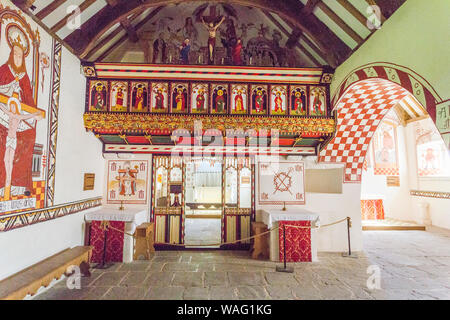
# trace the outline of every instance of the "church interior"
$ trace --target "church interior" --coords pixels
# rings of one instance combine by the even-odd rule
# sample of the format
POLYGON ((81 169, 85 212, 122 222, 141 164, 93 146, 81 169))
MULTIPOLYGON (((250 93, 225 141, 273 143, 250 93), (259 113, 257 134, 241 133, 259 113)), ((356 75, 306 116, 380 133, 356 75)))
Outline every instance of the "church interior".
POLYGON ((0 300, 450 300, 450 54, 449 1, 433 0, 67 0, 0 0, 0 300))

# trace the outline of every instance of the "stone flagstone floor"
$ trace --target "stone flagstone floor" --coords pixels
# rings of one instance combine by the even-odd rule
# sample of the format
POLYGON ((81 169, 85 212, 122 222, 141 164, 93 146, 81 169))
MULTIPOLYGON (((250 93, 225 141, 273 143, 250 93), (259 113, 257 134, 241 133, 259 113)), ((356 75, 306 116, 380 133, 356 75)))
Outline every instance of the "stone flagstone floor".
POLYGON ((277 262, 251 260, 247 251, 157 251, 150 261, 142 261, 125 264, 118 263, 106 270, 93 270, 91 278, 82 278, 82 288, 71 290, 66 287, 66 280, 59 281, 51 288, 34 297, 34 299, 56 300, 65 299, 240 299, 450 299, 450 230, 433 228, 429 231, 363 231, 364 251, 359 253, 357 259, 343 257, 337 253, 319 253, 319 262, 289 264, 294 267, 294 274, 274 272, 277 262), (380 269, 381 289, 370 290, 367 286, 368 277, 367 268, 372 265, 376 266, 380 269))

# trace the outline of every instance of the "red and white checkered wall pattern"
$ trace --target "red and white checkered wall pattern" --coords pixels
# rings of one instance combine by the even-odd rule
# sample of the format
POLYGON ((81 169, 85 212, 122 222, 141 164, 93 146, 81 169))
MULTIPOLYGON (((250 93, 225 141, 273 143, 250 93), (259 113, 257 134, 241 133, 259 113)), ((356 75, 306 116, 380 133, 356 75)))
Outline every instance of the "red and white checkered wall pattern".
POLYGON ((335 108, 337 115, 337 125, 335 137, 329 143, 319 154, 319 162, 330 163, 345 163, 344 182, 361 182, 361 176, 365 157, 367 153, 370 142, 378 126, 381 122, 383 118, 396 104, 410 93, 399 85, 383 79, 369 79, 358 82, 349 87, 339 100, 335 108))

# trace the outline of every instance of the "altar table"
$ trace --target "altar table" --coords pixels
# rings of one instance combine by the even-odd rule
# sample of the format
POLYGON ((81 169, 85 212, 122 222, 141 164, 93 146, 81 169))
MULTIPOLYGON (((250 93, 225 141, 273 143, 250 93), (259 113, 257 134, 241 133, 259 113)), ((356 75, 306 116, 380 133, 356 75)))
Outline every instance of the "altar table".
POLYGON ((94 246, 91 262, 101 262, 103 253, 104 239, 104 233, 100 223, 103 221, 108 221, 113 229, 108 229, 107 239, 106 256, 105 260, 108 262, 123 262, 128 263, 133 261, 134 238, 133 237, 123 233, 123 231, 133 235, 138 225, 147 221, 147 210, 130 208, 131 209, 120 210, 116 207, 106 207, 106 206, 94 211, 85 214, 85 220, 91 222, 90 239, 90 245, 94 246), (114 230, 119 229, 120 231, 114 230))
POLYGON ((261 221, 267 225, 269 229, 273 227, 281 227, 277 230, 273 230, 270 234, 270 261, 282 261, 284 257, 283 242, 283 225, 306 226, 310 226, 314 228, 305 228, 299 229, 286 226, 286 262, 306 262, 317 261, 317 243, 316 238, 317 236, 315 227, 320 225, 319 215, 304 209, 291 209, 286 211, 278 210, 261 210, 261 221))

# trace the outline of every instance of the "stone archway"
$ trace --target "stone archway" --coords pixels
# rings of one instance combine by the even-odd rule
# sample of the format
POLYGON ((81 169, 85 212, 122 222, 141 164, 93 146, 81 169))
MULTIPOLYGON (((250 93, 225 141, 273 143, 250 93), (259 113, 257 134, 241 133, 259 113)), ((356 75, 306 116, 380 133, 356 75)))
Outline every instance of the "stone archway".
POLYGON ((372 78, 356 82, 349 87, 341 97, 335 107, 337 115, 337 129, 334 137, 319 154, 319 162, 330 163, 341 163, 345 164, 344 175, 344 182, 349 183, 360 183, 363 167, 364 160, 371 140, 375 132, 385 115, 399 102, 406 97, 412 94, 404 88, 388 80, 376 78, 372 78))

